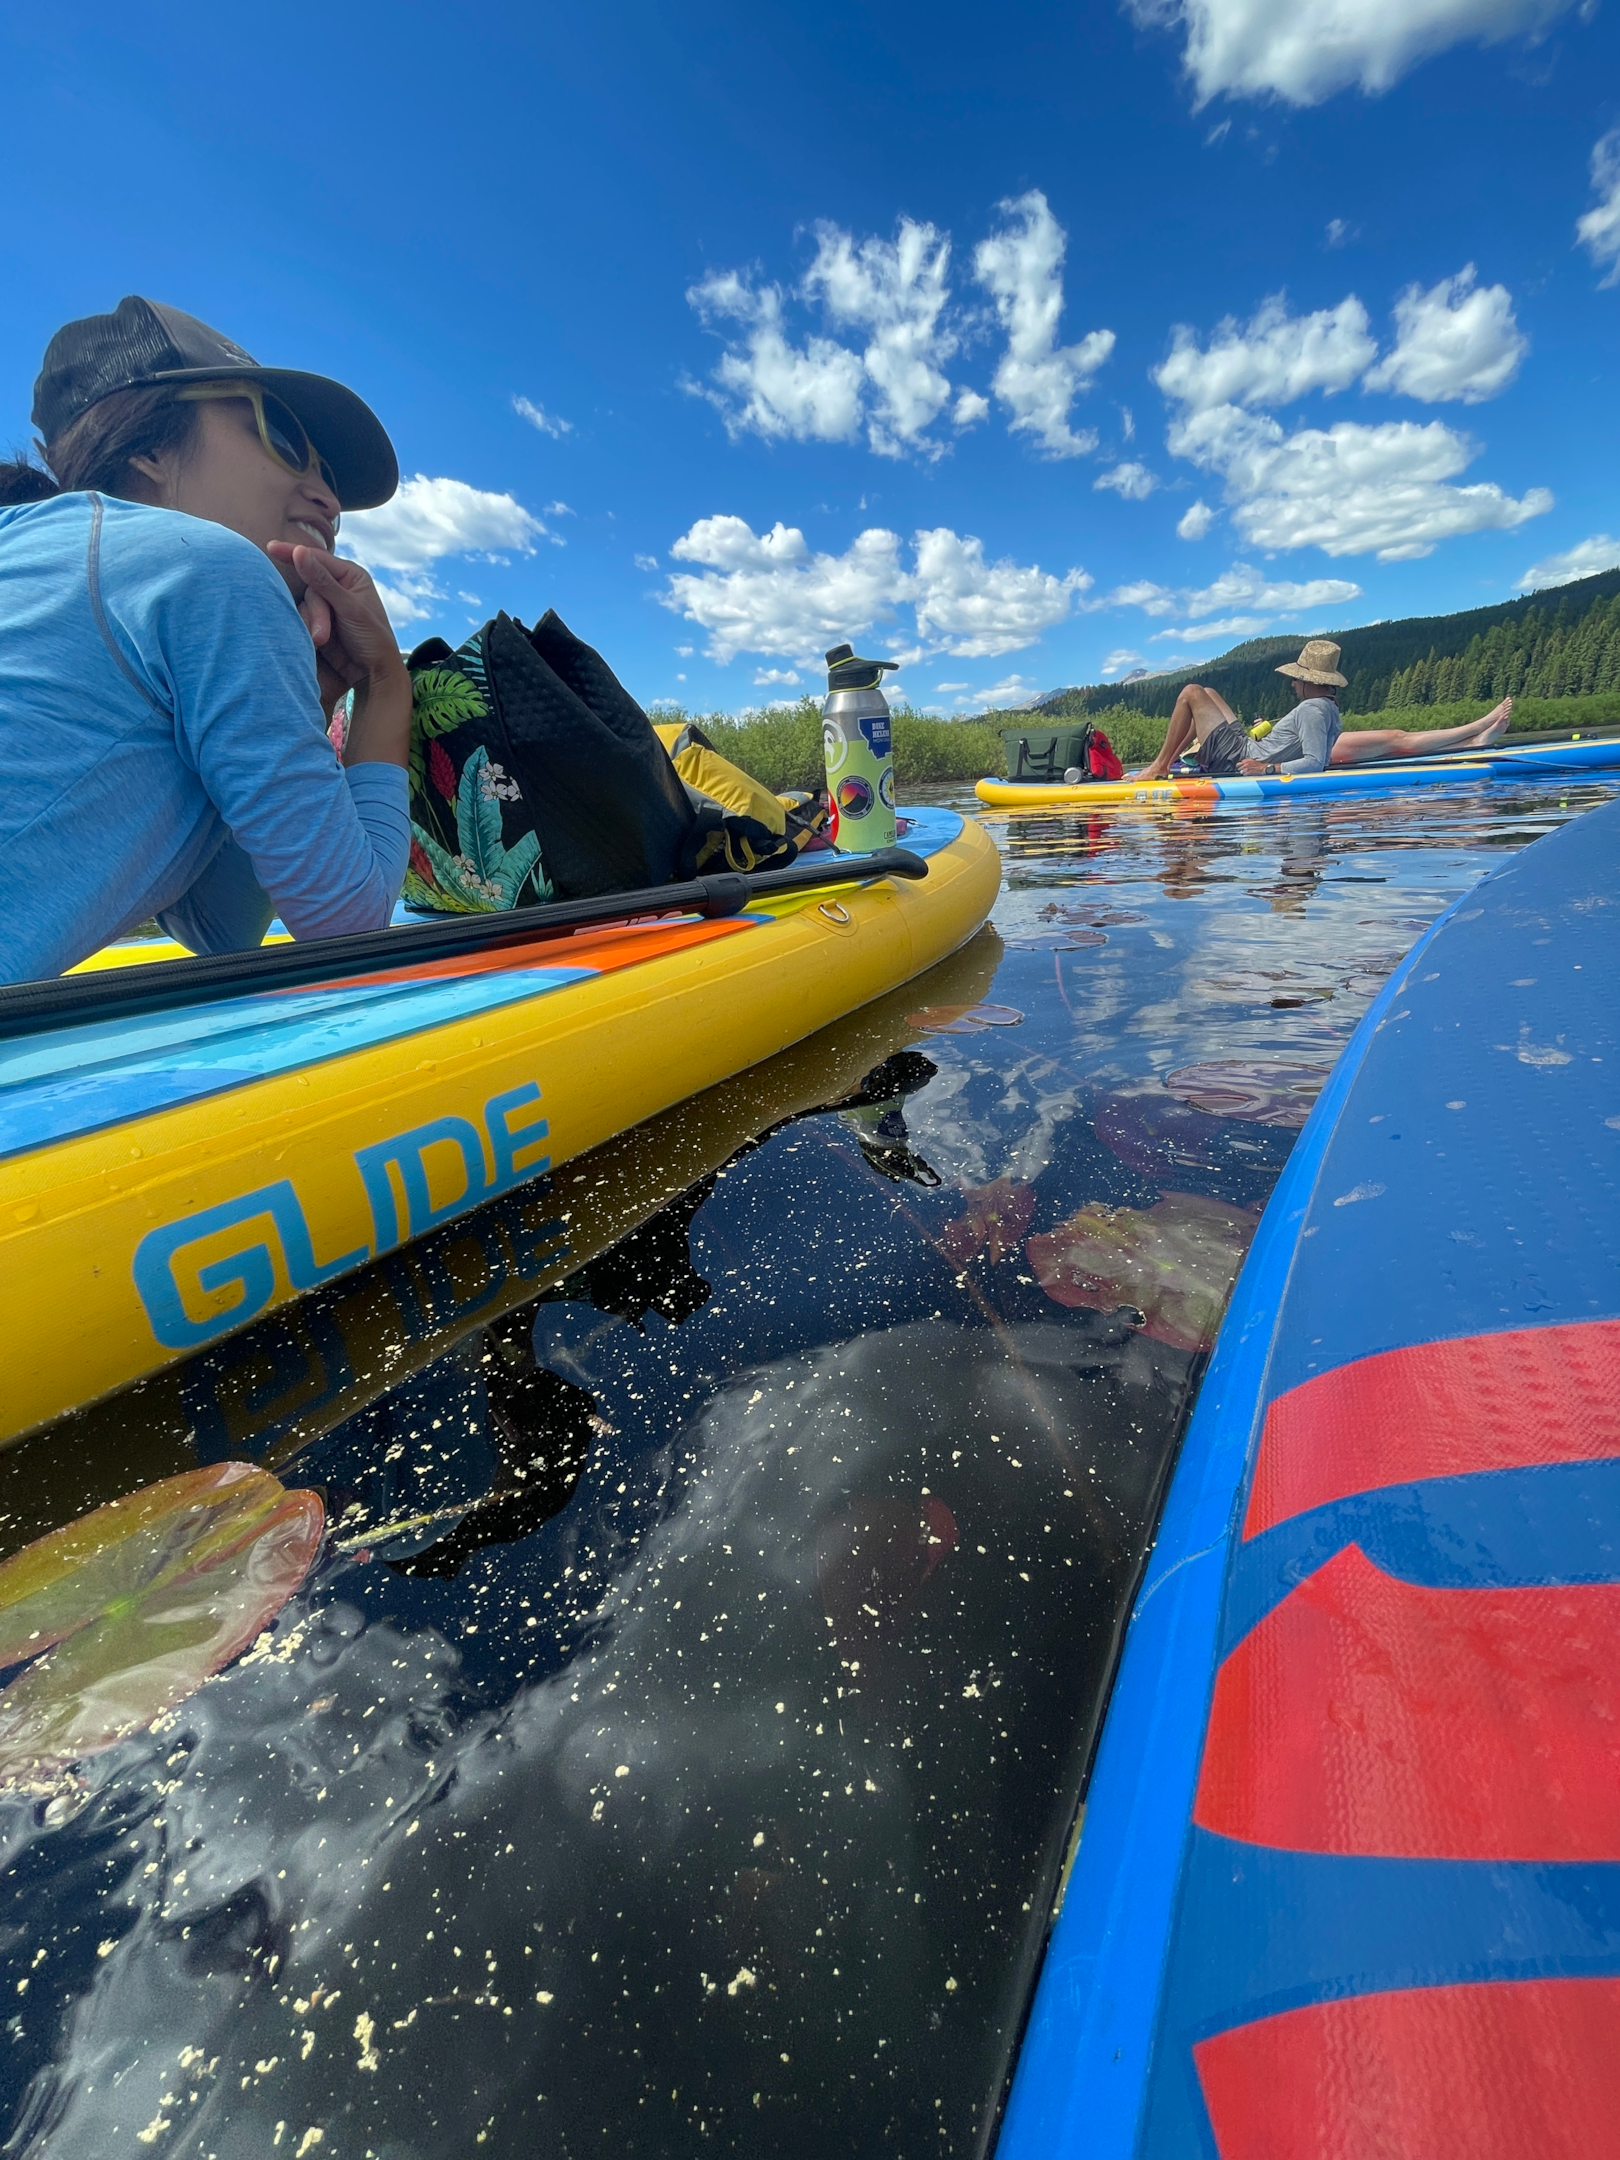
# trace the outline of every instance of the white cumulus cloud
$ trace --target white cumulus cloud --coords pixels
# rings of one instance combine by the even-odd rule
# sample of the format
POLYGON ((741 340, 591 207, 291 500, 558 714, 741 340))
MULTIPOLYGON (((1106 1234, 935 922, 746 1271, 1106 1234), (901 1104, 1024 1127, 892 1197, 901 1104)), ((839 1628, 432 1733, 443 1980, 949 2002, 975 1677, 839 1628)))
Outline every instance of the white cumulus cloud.
POLYGON ((1110 607, 1133 606, 1152 616, 1166 616, 1180 611, 1180 604, 1170 590, 1152 581, 1142 580, 1122 585, 1106 595, 1102 604, 1110 607))
POLYGON ((1067 615, 1092 581, 1078 568, 1060 577, 1032 565, 986 561, 981 540, 943 527, 914 534, 911 565, 904 563, 900 535, 875 526, 859 534, 843 554, 812 550, 800 530, 780 524, 757 536, 744 519, 723 515, 698 520, 668 551, 677 560, 702 567, 671 574, 661 602, 708 633, 707 653, 725 665, 741 651, 808 661, 836 639, 864 634, 908 605, 914 610, 918 647, 904 656, 910 662, 926 650, 970 658, 994 657, 1026 646, 1067 615))
POLYGON ((558 439, 572 431, 572 422, 548 412, 525 396, 513 396, 512 405, 514 410, 538 431, 558 439))
POLYGON ((1200 541, 1206 536, 1219 513, 1199 498, 1191 505, 1178 522, 1176 528, 1177 535, 1185 541, 1200 541))
POLYGON ((1367 390, 1388 390, 1428 403, 1450 401, 1477 403, 1496 396, 1514 379, 1529 346, 1515 319, 1511 297, 1505 285, 1477 287, 1473 263, 1426 291, 1414 283, 1396 302, 1397 345, 1364 377, 1367 390))
POLYGON ((1520 590, 1530 590, 1565 584, 1620 565, 1620 540, 1600 532, 1591 536, 1567 550, 1550 556, 1531 566, 1517 583, 1520 590))
POLYGON ((1155 474, 1139 461, 1127 461, 1118 464, 1092 482, 1094 489, 1115 491, 1125 500, 1144 500, 1161 484, 1155 474))
MULTIPOLYGON (((1507 385, 1527 349, 1505 286, 1478 287, 1470 265, 1431 288, 1411 287, 1396 304, 1397 343, 1380 363, 1362 303, 1354 296, 1309 316, 1290 317, 1281 295, 1268 299, 1246 325, 1227 317, 1204 346, 1186 325, 1174 331, 1171 353, 1154 377, 1174 408, 1167 441, 1172 454, 1222 478, 1233 522, 1247 541, 1273 552, 1312 544, 1333 555, 1367 552, 1389 561, 1425 556, 1443 539, 1489 529, 1510 529, 1551 507, 1552 495, 1538 487, 1515 499, 1493 483, 1452 484, 1477 455, 1477 446, 1437 421, 1287 429, 1267 410, 1315 390, 1329 396, 1362 375, 1365 385, 1431 401, 1477 402, 1507 385)), ((1178 530, 1195 539, 1208 530, 1208 509, 1194 504, 1178 530)))
POLYGON ((1374 360, 1378 351, 1363 304, 1352 294, 1336 306, 1301 317, 1290 317, 1284 295, 1267 298, 1246 326, 1230 316, 1218 323, 1206 347, 1200 347, 1194 328, 1180 324, 1173 330, 1171 355, 1154 373, 1154 380, 1168 398, 1194 411, 1224 405, 1271 406, 1289 403, 1317 389, 1330 394, 1350 386, 1374 360))
POLYGON ((1200 105, 1218 95, 1279 98, 1298 106, 1313 105, 1352 85, 1374 94, 1385 91, 1418 62, 1462 42, 1495 43, 1520 34, 1533 39, 1574 6, 1577 0, 1126 0, 1127 10, 1139 24, 1175 27, 1185 31, 1184 61, 1200 105))
POLYGON ((1607 274, 1599 281, 1603 287, 1620 283, 1620 128, 1615 128, 1598 141, 1591 154, 1591 176, 1593 189, 1600 199, 1596 206, 1581 216, 1576 227, 1578 242, 1587 248, 1596 264, 1607 267, 1607 274))
POLYGON ((780 686, 797 687, 801 682, 801 677, 795 669, 757 669, 752 679, 754 687, 780 686))
MULTIPOLYGON (((950 238, 930 224, 902 217, 893 241, 874 236, 857 241, 851 233, 824 221, 816 227, 817 251, 795 297, 820 308, 834 331, 859 333, 865 341, 859 352, 835 337, 813 335, 795 346, 786 325, 787 294, 779 284, 758 285, 737 271, 715 272, 690 289, 687 297, 707 326, 728 339, 728 348, 714 374, 717 390, 687 384, 717 406, 734 438, 745 431, 776 439, 854 441, 864 425, 869 446, 880 455, 940 457, 946 446, 927 432, 953 398, 946 367, 960 342, 950 311, 950 238)), ((989 408, 966 390, 957 397, 953 417, 958 426, 969 425, 989 408)))
POLYGON ((988 689, 977 693, 972 702, 982 705, 986 709, 1027 709, 1030 700, 1038 694, 1038 684, 1015 673, 1008 676, 988 689))
POLYGON ((900 561, 900 536, 878 527, 863 531, 842 555, 811 551, 801 531, 779 524, 759 537, 742 518, 722 515, 698 520, 668 551, 678 560, 705 566, 700 571, 672 573, 662 603, 708 632, 707 654, 724 665, 742 651, 807 659, 841 637, 853 636, 892 619, 897 605, 909 595, 909 579, 900 561))
POLYGON ((392 500, 377 508, 347 514, 343 522, 343 552, 372 565, 398 571, 419 570, 444 557, 512 552, 533 553, 536 540, 548 537, 543 523, 523 508, 512 494, 484 491, 457 480, 418 474, 403 481, 392 500))
POLYGON ((940 364, 952 358, 959 340, 946 319, 951 241, 931 224, 901 218, 895 241, 869 238, 857 244, 849 233, 829 224, 818 225, 818 251, 803 283, 807 297, 820 298, 834 323, 862 329, 869 338, 860 360, 869 390, 868 440, 873 451, 891 456, 918 449, 937 457, 943 449, 926 432, 950 399, 951 385, 940 364))
MULTIPOLYGON (((771 440, 854 442, 864 430, 869 447, 881 456, 939 458, 950 446, 933 428, 946 420, 958 433, 988 418, 991 400, 975 388, 951 383, 949 368, 968 333, 977 334, 982 314, 952 301, 952 237, 929 222, 901 217, 894 238, 862 238, 826 221, 816 224, 816 255, 798 284, 790 288, 738 269, 714 271, 688 289, 687 300, 727 348, 708 383, 683 380, 682 388, 716 406, 733 438, 750 432, 771 440), (788 319, 791 303, 819 310, 826 333, 798 337, 788 319)), ((1040 190, 1000 204, 1000 226, 973 251, 973 275, 990 293, 1006 342, 991 385, 1013 432, 1029 435, 1046 455, 1063 458, 1094 451, 1097 434, 1070 427, 1070 408, 1114 349, 1114 332, 1095 329, 1075 345, 1059 345, 1066 236, 1040 190)))
POLYGON ((862 409, 863 368, 859 357, 831 339, 811 337, 801 349, 792 345, 783 324, 783 293, 778 285, 755 287, 738 272, 716 272, 689 290, 687 297, 707 325, 735 323, 739 331, 715 370, 717 393, 686 385, 716 404, 732 437, 751 431, 769 439, 851 441, 858 435, 862 409))
POLYGON ((1069 426, 1070 407, 1112 353, 1116 335, 1110 330, 1093 330, 1075 346, 1059 347, 1057 337, 1063 305, 1062 269, 1066 238, 1041 191, 1033 190, 1000 206, 1007 222, 1001 231, 978 245, 974 258, 976 277, 990 292, 1008 343, 993 380, 994 395, 1009 409, 1011 431, 1030 434, 1048 456, 1063 457, 1088 453, 1096 447, 1095 431, 1076 433, 1069 426))
POLYGON ((445 558, 474 556, 486 559, 510 553, 533 554, 537 540, 555 537, 509 493, 485 492, 459 480, 418 474, 402 481, 393 499, 378 508, 345 515, 338 551, 389 577, 377 577, 378 587, 396 629, 428 619, 434 604, 448 598, 435 581, 434 566, 445 558))
POLYGON ((1084 570, 1072 570, 1062 577, 1007 561, 986 563, 981 540, 942 527, 916 533, 916 612, 919 637, 936 639, 949 653, 968 658, 992 657, 1033 643, 1044 630, 1067 618, 1074 599, 1094 582, 1084 570))
POLYGON ((1315 545, 1331 555, 1372 553, 1385 562, 1426 556, 1443 539, 1486 530, 1509 530, 1553 507, 1550 491, 1535 487, 1516 500, 1495 484, 1450 485, 1478 453, 1475 445, 1440 422, 1393 421, 1372 426, 1346 422, 1287 433, 1276 419, 1228 405, 1177 416, 1167 438, 1173 454, 1223 477, 1233 520, 1247 539, 1270 552, 1315 545))
POLYGON ((1153 634, 1149 642, 1175 641, 1203 646, 1229 637, 1242 638, 1253 636, 1267 627, 1269 617, 1236 616, 1227 619, 1184 628, 1171 628, 1153 634))
POLYGON ((1257 609, 1269 614, 1286 614, 1337 606, 1361 596, 1360 586, 1345 579, 1319 579, 1302 581, 1272 580, 1245 563, 1234 563, 1207 587, 1184 593, 1181 606, 1188 616, 1199 617, 1234 608, 1257 609))
POLYGON ((1123 671, 1147 666, 1143 655, 1130 648, 1118 648, 1109 653, 1102 664, 1100 674, 1101 680, 1108 680, 1123 671))
POLYGON ((1248 637, 1262 631, 1278 618, 1338 607, 1361 596, 1361 587, 1350 580, 1331 578, 1298 581, 1274 579, 1249 564, 1237 562, 1205 587, 1173 590, 1148 580, 1126 585, 1109 592, 1103 604, 1110 607, 1134 607, 1155 618, 1179 617, 1184 627, 1171 626, 1151 634, 1149 641, 1207 645, 1218 639, 1248 637))

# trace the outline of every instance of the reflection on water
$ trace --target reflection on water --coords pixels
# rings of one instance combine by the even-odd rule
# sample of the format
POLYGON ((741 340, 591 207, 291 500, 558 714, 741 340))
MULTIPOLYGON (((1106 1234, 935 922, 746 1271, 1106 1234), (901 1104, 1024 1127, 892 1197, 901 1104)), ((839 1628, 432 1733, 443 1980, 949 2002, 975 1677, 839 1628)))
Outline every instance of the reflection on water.
POLYGON ((1593 788, 1318 804, 1303 812, 1000 820, 1009 879, 991 932, 929 978, 633 1136, 0 1459, 0 1529, 7 1550, 118 1494, 204 1462, 254 1456, 326 1498, 326 1553, 254 1652, 137 1736, 84 1763, 77 1812, 4 1799, 8 2152, 426 2157, 501 2152, 973 2154, 986 2146, 1046 1928, 1120 1629, 1196 1374, 1236 1266, 1309 1102, 1378 985, 1424 924, 1492 861, 1605 793, 1593 788))

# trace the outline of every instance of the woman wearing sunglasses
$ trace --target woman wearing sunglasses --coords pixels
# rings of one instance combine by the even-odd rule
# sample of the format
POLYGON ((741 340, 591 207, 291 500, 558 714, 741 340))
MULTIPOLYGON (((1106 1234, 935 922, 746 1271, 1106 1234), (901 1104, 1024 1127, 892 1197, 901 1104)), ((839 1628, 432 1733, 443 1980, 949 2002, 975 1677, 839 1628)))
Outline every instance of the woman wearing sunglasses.
POLYGON ((229 340, 181 311, 131 296, 114 313, 70 323, 50 342, 32 411, 46 466, 18 457, 0 467, 0 982, 53 976, 151 916, 190 950, 214 953, 257 945, 274 914, 299 938, 378 929, 389 921, 407 866, 410 684, 376 588, 365 570, 333 553, 341 511, 382 504, 398 487, 397 460, 380 422, 354 393, 323 377, 261 368, 229 340), (355 693, 340 765, 326 730, 336 702, 355 693))

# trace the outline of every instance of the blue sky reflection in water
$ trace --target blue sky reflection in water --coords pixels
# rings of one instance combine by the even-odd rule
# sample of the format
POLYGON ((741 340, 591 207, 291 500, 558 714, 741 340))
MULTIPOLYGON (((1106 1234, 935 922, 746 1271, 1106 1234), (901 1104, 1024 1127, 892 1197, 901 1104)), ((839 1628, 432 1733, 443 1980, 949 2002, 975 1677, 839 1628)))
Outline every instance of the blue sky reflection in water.
POLYGON ((983 2149, 1035 1966, 1122 1617, 1197 1367, 1197 1344, 1318 1081, 1415 934, 1496 859, 1607 792, 1492 788, 1272 814, 1012 819, 997 825, 1009 872, 994 934, 901 995, 496 1210, 0 1460, 7 1544, 196 1459, 263 1450, 285 1480, 324 1488, 338 1542, 258 1650, 147 1734, 86 1765, 83 1789, 0 1804, 8 2151, 203 2155, 442 2156, 492 2152, 974 2153, 983 2149))

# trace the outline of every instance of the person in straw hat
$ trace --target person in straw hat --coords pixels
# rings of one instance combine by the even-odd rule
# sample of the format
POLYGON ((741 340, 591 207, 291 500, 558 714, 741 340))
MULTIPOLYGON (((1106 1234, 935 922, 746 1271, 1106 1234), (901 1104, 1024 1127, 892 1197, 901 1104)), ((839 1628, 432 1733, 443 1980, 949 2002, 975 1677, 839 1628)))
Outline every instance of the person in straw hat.
POLYGON ((1296 700, 1293 710, 1276 723, 1263 744, 1247 733, 1220 693, 1200 683, 1185 684, 1178 696, 1159 755, 1134 778, 1149 780, 1166 777, 1175 758, 1193 741, 1198 767, 1208 776, 1300 774, 1379 760, 1465 748, 1482 749, 1497 739, 1508 727, 1513 700, 1506 699, 1476 722, 1445 731, 1343 730, 1335 692, 1347 686, 1339 667, 1340 646, 1327 638, 1307 640, 1297 661, 1282 664, 1275 671, 1291 679, 1296 700))

